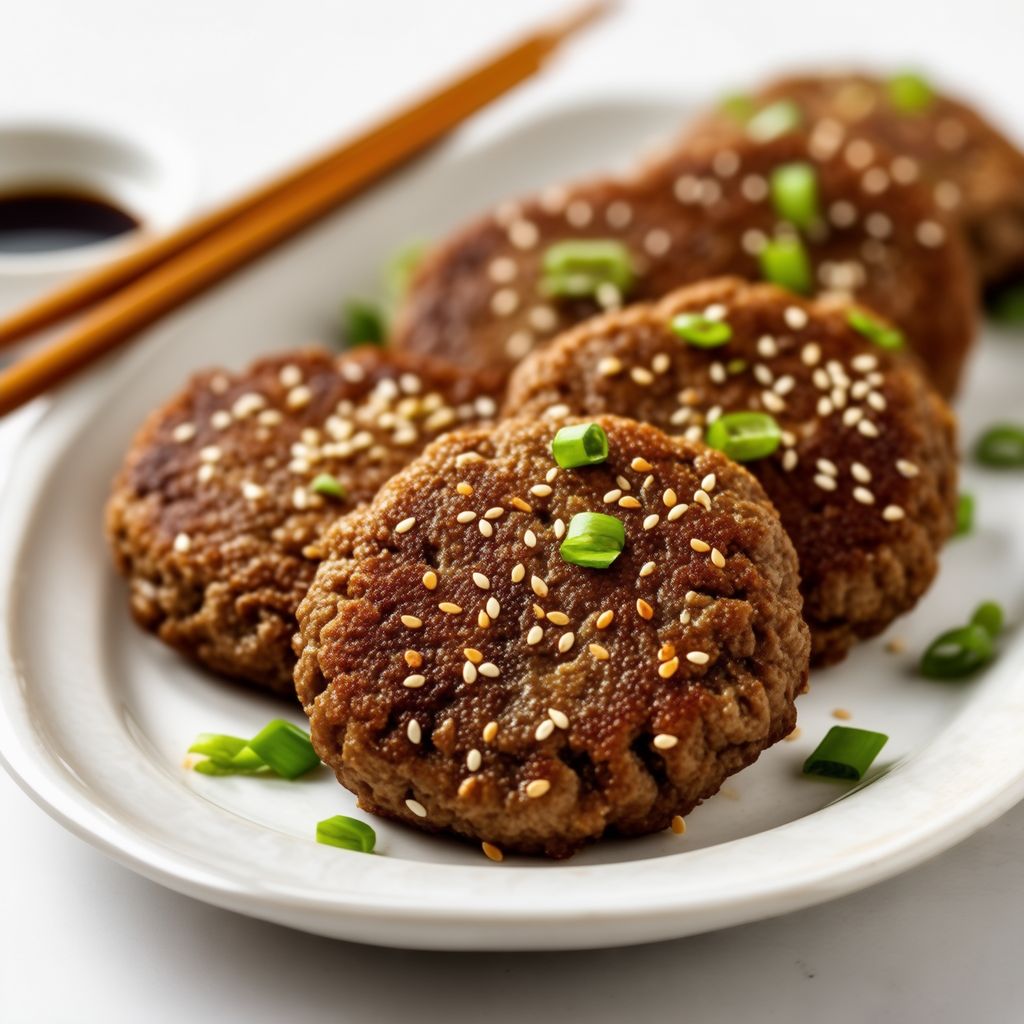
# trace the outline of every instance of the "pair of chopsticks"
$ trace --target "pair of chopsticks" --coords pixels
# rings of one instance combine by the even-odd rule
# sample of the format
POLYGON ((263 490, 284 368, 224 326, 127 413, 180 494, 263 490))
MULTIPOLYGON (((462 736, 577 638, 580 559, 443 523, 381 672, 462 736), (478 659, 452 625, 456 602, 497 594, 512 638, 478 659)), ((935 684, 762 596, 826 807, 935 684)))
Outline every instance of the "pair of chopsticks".
POLYGON ((607 0, 597 0, 555 23, 535 31, 454 80, 312 161, 144 246, 114 264, 76 280, 0 323, 0 348, 11 345, 70 316, 88 311, 79 325, 0 373, 0 417, 50 389, 133 337, 140 330, 311 223, 413 157, 476 112, 537 72, 562 42, 608 10, 607 0))

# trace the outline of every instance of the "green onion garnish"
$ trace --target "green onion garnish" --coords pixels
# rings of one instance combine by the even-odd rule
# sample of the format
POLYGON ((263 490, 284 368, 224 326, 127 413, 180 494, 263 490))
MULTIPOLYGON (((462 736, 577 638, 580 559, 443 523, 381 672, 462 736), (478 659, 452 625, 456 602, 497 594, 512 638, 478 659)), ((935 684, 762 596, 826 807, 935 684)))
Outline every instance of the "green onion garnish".
POLYGON ((1017 327, 1024 326, 1024 282, 1019 281, 999 287, 986 295, 985 302, 987 311, 992 319, 1003 325, 1017 327))
POLYGON ((560 547, 560 555, 568 563, 590 568, 608 569, 625 547, 625 533, 623 523, 613 516, 601 513, 587 512, 572 516, 565 538, 560 547))
POLYGON ((972 532, 974 523, 975 503, 974 496, 965 492, 959 495, 956 508, 954 536, 962 536, 972 532))
POLYGON ((842 726, 833 726, 815 750, 804 763, 803 773, 841 779, 860 780, 888 740, 888 736, 877 732, 842 726))
POLYGON ((188 752, 205 755, 206 759, 193 764, 194 770, 206 775, 261 774, 272 772, 286 779, 295 779, 307 773, 320 764, 307 733, 285 720, 278 719, 272 721, 251 740, 228 735, 204 733, 188 748, 188 752))
POLYGON ((847 323, 859 333, 883 349, 892 350, 898 350, 904 348, 905 340, 902 332, 895 328, 890 327, 871 316, 862 309, 853 308, 848 311, 847 323))
POLYGON ((249 742, 249 747, 278 775, 287 779, 295 779, 309 772, 321 763, 311 743, 309 734, 286 720, 277 719, 272 721, 249 742))
POLYGON ((747 120, 746 133, 751 140, 762 142, 769 141, 799 127, 802 122, 802 115, 798 106, 792 100, 779 100, 765 107, 747 120))
POLYGON ((707 428, 706 443, 711 447, 721 451, 735 461, 744 462, 763 458, 773 453, 779 446, 781 439, 781 430, 772 416, 761 412, 736 412, 722 414, 707 428))
POLYGON ((935 679, 952 679, 964 677, 978 670, 994 657, 995 647, 992 635, 987 628, 976 623, 945 632, 935 639, 924 652, 920 664, 920 671, 925 677, 935 679))
POLYGON ((818 200, 818 188, 816 172, 811 164, 804 162, 794 162, 779 166, 772 172, 770 180, 771 194, 776 215, 802 229, 808 229, 820 219, 818 200))
POLYGON ((386 339, 387 328, 384 314, 378 305, 364 300, 351 300, 345 303, 342 312, 342 340, 345 347, 350 348, 366 345, 384 346, 386 339))
POLYGON ((319 494, 340 500, 344 500, 346 496, 346 491, 343 485, 333 475, 326 473, 321 473, 314 478, 310 485, 312 491, 319 494))
POLYGON ((981 464, 998 468, 1017 468, 1024 467, 1024 427, 1012 424, 998 424, 986 431, 979 440, 975 448, 975 457, 981 464))
POLYGON ((712 348, 726 344, 732 337, 732 328, 724 321, 710 319, 700 313, 684 312, 673 317, 669 327, 675 334, 689 343, 700 348, 712 348))
POLYGON ((985 629, 993 640, 997 639, 1003 628, 1004 622, 1004 611, 998 603, 991 601, 985 601, 977 607, 970 620, 972 625, 978 625, 985 629))
POLYGON ((602 463, 608 458, 608 439, 602 427, 596 423, 584 423, 564 427, 558 430, 551 444, 552 455, 561 468, 574 468, 602 463))
POLYGON ((756 104, 753 98, 747 94, 734 93, 723 97, 719 102, 718 107, 720 111, 740 124, 746 124, 756 111, 756 104))
POLYGON ((797 293, 806 294, 812 290, 812 275, 810 263, 806 250, 800 240, 795 237, 778 237, 764 245, 759 254, 761 272, 764 279, 797 293))
POLYGON ((316 842, 358 852, 371 853, 375 847, 376 835, 373 829, 365 823, 350 817, 338 815, 318 822, 316 828, 316 842))
POLYGON ((903 72, 891 77, 887 83, 889 101, 894 108, 903 113, 919 113, 927 109, 934 99, 934 92, 928 82, 921 75, 911 72, 903 72))
POLYGON ((414 241, 406 244, 395 253, 385 266, 385 284, 389 299, 393 305, 403 299, 409 288, 412 278, 422 261, 427 249, 426 243, 422 241, 414 241))
POLYGON ((559 298, 587 298, 595 296, 602 286, 613 286, 622 297, 632 288, 634 274, 629 250, 622 243, 611 240, 592 240, 580 239, 560 242, 549 247, 543 255, 540 288, 549 296, 559 298))

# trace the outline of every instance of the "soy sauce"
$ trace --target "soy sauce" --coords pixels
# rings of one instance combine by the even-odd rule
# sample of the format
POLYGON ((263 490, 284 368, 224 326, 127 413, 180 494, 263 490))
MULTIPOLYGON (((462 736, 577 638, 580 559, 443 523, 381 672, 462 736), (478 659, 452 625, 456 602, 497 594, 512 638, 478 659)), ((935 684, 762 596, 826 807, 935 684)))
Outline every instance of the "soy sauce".
POLYGON ((0 253, 40 253, 81 247, 116 237, 139 227, 139 222, 134 216, 100 196, 70 191, 25 190, 14 193, 0 193, 0 253))

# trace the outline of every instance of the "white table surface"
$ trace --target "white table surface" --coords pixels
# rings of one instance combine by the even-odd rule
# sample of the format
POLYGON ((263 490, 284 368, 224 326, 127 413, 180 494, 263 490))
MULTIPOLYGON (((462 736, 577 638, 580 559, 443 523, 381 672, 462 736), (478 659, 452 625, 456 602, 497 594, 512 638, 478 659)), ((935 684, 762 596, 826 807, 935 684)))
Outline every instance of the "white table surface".
MULTIPOLYGON (((1024 805, 939 859, 899 878, 834 903, 771 921, 662 945, 584 953, 455 955, 379 950, 314 938, 217 910, 169 892, 112 863, 53 823, 0 773, 0 1023, 117 1022, 330 1020, 339 1022, 585 1020, 598 1024, 627 1020, 897 1022, 998 1022, 1024 1020, 1024 805)), ((22 0, 5 5, 0 48, 0 118, 29 113, 72 114, 125 126, 143 124, 173 134, 194 154, 201 172, 204 200, 213 200, 316 147, 556 7, 539 0, 500 5, 478 0, 420 2, 329 0, 184 0, 160 4, 123 0, 22 0)), ((484 115, 483 129, 557 97, 646 86, 676 89, 681 96, 708 96, 774 67, 842 59, 924 65, 980 100, 1024 136, 1020 72, 1024 3, 997 0, 942 5, 928 2, 691 4, 676 0, 634 2, 572 50, 544 78, 484 115)), ((12 439, 10 426, 0 429, 0 470, 12 439)))

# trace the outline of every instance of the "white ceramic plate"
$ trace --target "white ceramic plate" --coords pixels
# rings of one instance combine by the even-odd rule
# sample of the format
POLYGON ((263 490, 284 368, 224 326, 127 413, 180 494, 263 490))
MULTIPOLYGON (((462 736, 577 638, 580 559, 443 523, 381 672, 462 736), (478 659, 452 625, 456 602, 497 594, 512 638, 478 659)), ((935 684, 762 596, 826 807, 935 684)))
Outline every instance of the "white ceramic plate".
MULTIPOLYGON (((388 945, 457 949, 524 949, 605 946, 680 936, 807 906, 868 885, 923 860, 978 829, 1024 796, 1024 641, 1017 630, 1024 573, 1024 494, 1019 477, 967 469, 965 484, 979 499, 975 534, 950 544, 937 586, 887 637, 862 646, 842 666, 817 674, 799 707, 801 738, 777 745, 688 818, 688 833, 601 843, 560 864, 512 858, 497 866, 474 848, 376 820, 379 856, 364 856, 314 843, 314 822, 335 813, 360 814, 325 770, 302 782, 203 777, 182 767, 184 751, 200 730, 252 734, 282 707, 193 669, 133 625, 101 537, 101 511, 115 467, 139 421, 195 368, 217 361, 240 367, 258 352, 309 341, 331 332, 340 297, 373 288, 374 268, 409 237, 436 235, 498 198, 623 161, 682 120, 678 104, 646 101, 589 104, 546 115, 492 139, 451 146, 161 326, 123 359, 85 378, 59 397, 22 445, 0 507, 0 606, 7 656, 0 667, 0 749, 11 772, 47 812, 110 855, 159 882, 214 904, 317 933, 388 945), (949 684, 923 681, 912 671, 917 655, 938 630, 961 622, 983 597, 1003 601, 1011 622, 999 661, 975 681, 949 684), (886 732, 892 737, 870 779, 858 787, 800 777, 801 762, 832 723, 837 707, 852 712, 853 724, 886 732), (906 655, 886 653, 892 636, 906 641, 906 655)), ((990 420, 1019 412, 1020 342, 991 332, 984 338, 961 408, 967 440, 990 420)))

